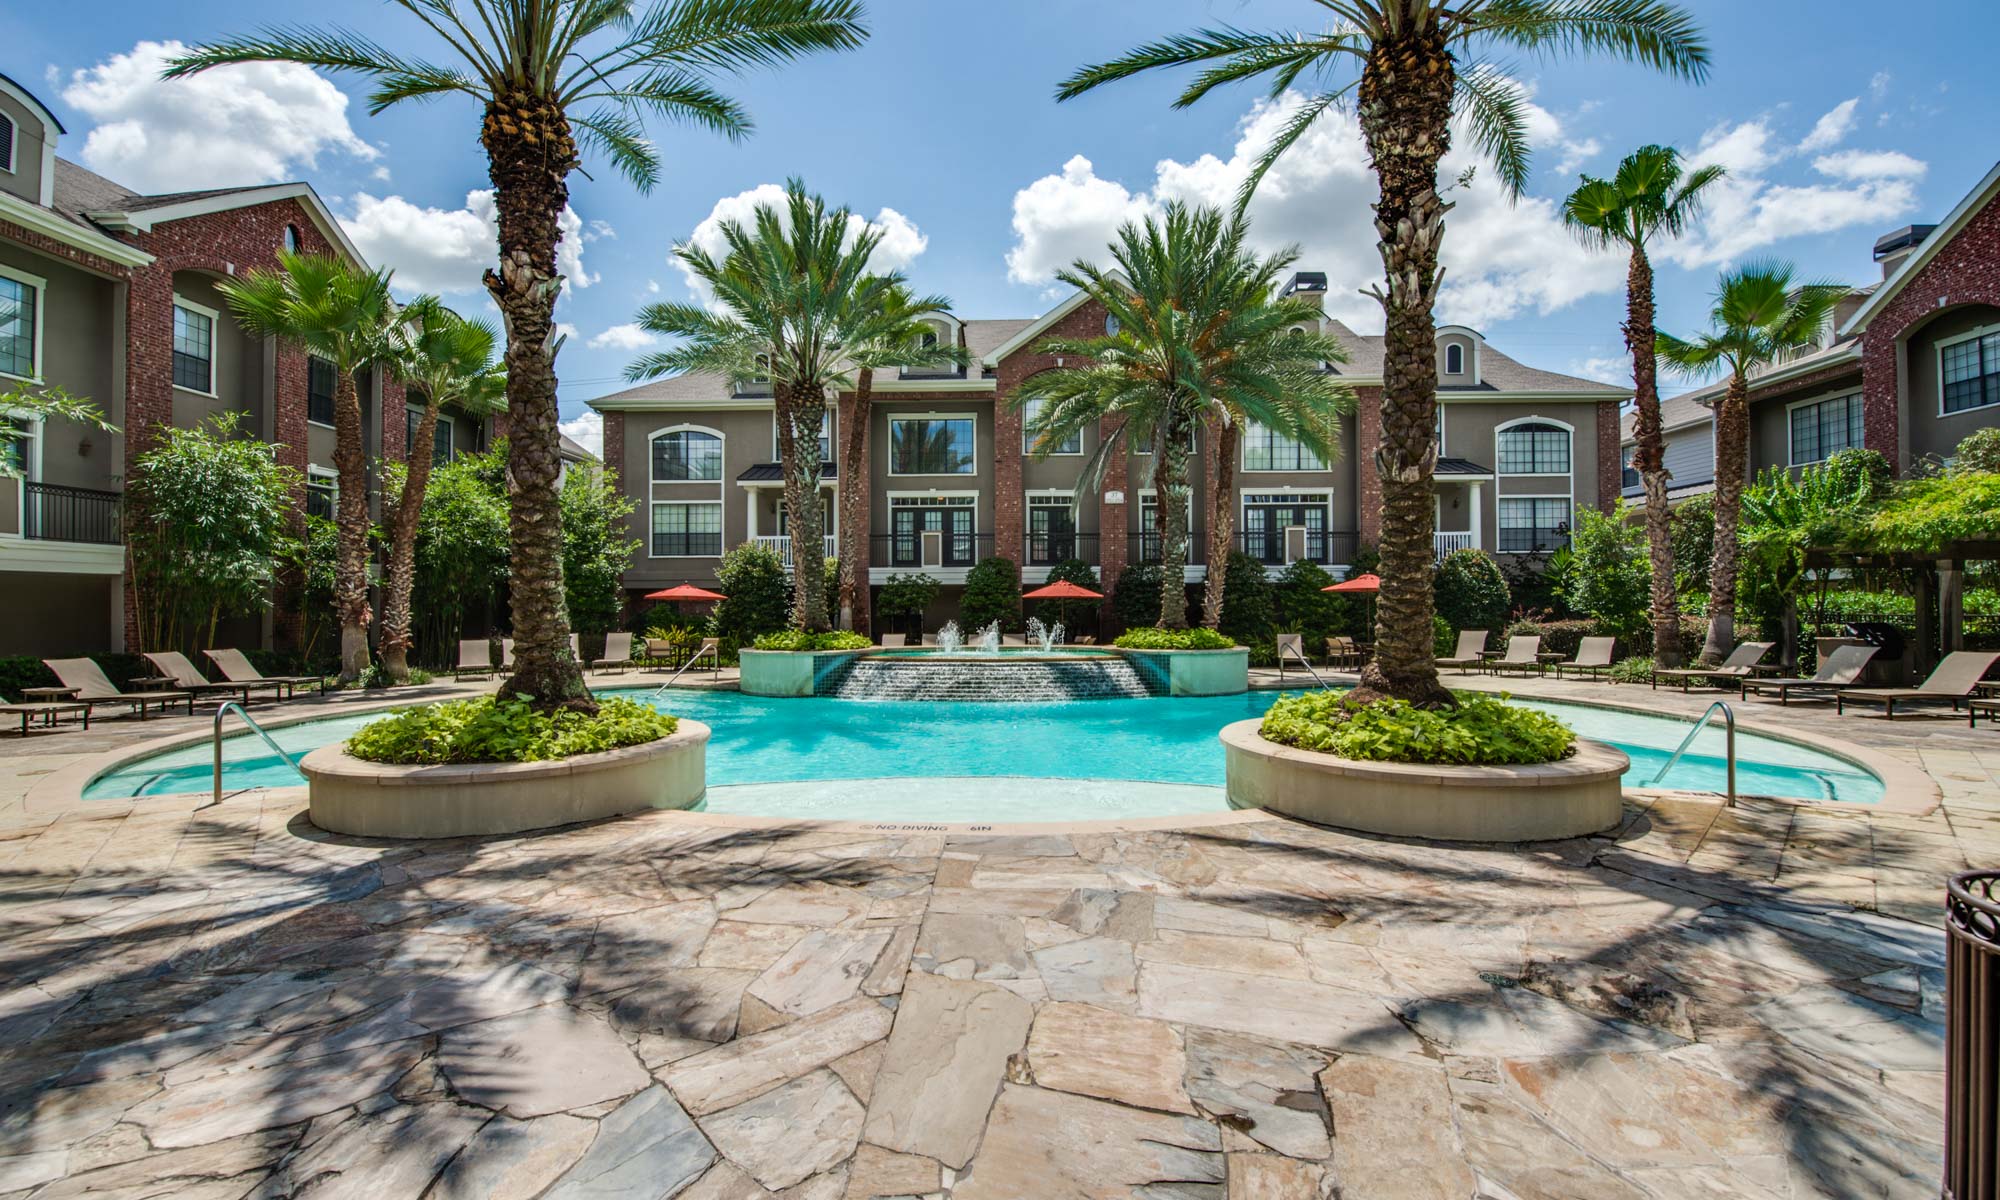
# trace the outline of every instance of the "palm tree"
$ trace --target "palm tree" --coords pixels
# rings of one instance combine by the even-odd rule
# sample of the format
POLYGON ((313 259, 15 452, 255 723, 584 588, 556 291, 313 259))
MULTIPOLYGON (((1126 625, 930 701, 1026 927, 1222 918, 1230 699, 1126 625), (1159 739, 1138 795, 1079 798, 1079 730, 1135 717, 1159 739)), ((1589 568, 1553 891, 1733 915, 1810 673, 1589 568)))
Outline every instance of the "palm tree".
MULTIPOLYGON (((1066 364, 1026 378, 1009 401, 1016 409, 1040 402, 1042 410, 1030 428, 1039 456, 1088 427, 1115 422, 1083 466, 1075 495, 1096 495, 1115 456, 1126 452, 1128 438, 1153 447, 1154 478, 1162 538, 1162 628, 1186 627, 1185 594, 1180 586, 1188 551, 1189 448, 1195 428, 1202 423, 1237 425, 1254 420, 1331 457, 1336 443, 1337 417, 1349 409, 1351 397, 1321 366, 1344 355, 1337 342, 1302 327, 1317 320, 1318 311, 1299 300, 1272 298, 1273 283, 1298 257, 1292 248, 1262 260, 1245 248, 1248 226, 1243 215, 1170 203, 1163 219, 1123 225, 1111 247, 1114 272, 1080 260, 1057 277, 1108 310, 1117 332, 1098 338, 1046 339, 1039 348, 1066 364)), ((1208 564, 1205 607, 1219 617, 1226 550, 1208 564)))
POLYGON ((1678 603, 1675 584, 1663 432, 1656 376, 1654 278, 1646 246, 1655 236, 1676 237, 1699 217, 1703 191, 1726 173, 1721 165, 1710 165, 1686 173, 1676 149, 1648 144, 1625 158, 1610 181, 1586 176, 1564 204, 1564 222, 1588 245, 1629 251, 1627 319, 1622 331, 1633 362, 1636 446, 1633 463, 1644 484, 1646 521, 1651 565, 1651 605, 1655 660, 1666 667, 1680 664, 1678 603))
POLYGON ((357 382, 358 373, 391 362, 397 353, 396 312, 391 293, 391 275, 327 255, 303 255, 280 250, 278 267, 217 283, 237 320, 251 332, 288 341, 328 364, 335 373, 334 405, 337 543, 334 602, 341 629, 341 679, 348 682, 358 678, 370 661, 367 627, 371 619, 367 574, 370 522, 362 409, 357 382))
POLYGON ((879 310, 852 332, 846 343, 847 355, 854 369, 854 405, 839 429, 838 468, 840 510, 838 627, 868 634, 872 620, 867 600, 868 518, 864 489, 856 485, 865 476, 875 370, 903 368, 941 370, 965 364, 965 350, 936 337, 933 327, 920 319, 927 314, 949 311, 949 302, 938 296, 920 300, 902 286, 868 291, 878 299, 879 310))
POLYGON ((857 364, 847 348, 878 346, 886 328, 914 313, 946 307, 943 297, 908 298, 901 273, 871 274, 867 265, 883 235, 842 208, 832 210, 795 179, 788 182, 785 206, 759 205, 748 222, 728 221, 721 226, 727 252, 719 259, 694 244, 679 244, 674 252, 685 268, 711 290, 721 311, 686 303, 655 303, 641 310, 637 323, 652 332, 682 341, 676 348, 642 356, 625 373, 634 382, 687 371, 713 372, 737 384, 768 379, 772 390, 789 528, 794 548, 794 627, 818 632, 830 627, 823 571, 808 569, 820 559, 807 551, 823 544, 820 484, 823 463, 818 441, 830 398, 853 386, 857 364))
POLYGON ((464 94, 482 106, 481 138, 498 211, 498 261, 484 281, 504 319, 509 417, 511 584, 516 669, 501 694, 526 696, 543 708, 594 708, 579 667, 568 654, 556 487, 560 469, 553 309, 563 283, 555 262, 569 179, 586 149, 600 155, 644 191, 658 182, 663 167, 658 149, 646 136, 644 118, 657 117, 740 138, 752 128, 745 109, 712 86, 712 78, 752 67, 781 65, 817 51, 851 49, 866 39, 860 0, 657 0, 642 7, 631 0, 392 0, 434 34, 444 63, 397 53, 360 34, 340 29, 282 28, 199 47, 170 63, 168 78, 227 64, 277 60, 367 76, 376 84, 368 103, 374 114, 403 101, 464 94))
POLYGON ((1245 202, 1274 162, 1321 117, 1351 96, 1381 190, 1375 217, 1388 290, 1373 289, 1386 314, 1380 444, 1373 448, 1382 494, 1379 552, 1382 575, 1375 660, 1363 671, 1360 698, 1388 695, 1431 706, 1452 703, 1435 674, 1432 625, 1436 364, 1434 309, 1447 204, 1438 196, 1437 165, 1450 147, 1454 113, 1510 192, 1519 193, 1529 174, 1523 91, 1482 55, 1518 49, 1546 55, 1601 51, 1696 81, 1706 74, 1708 54, 1691 15, 1662 0, 1313 0, 1313 10, 1334 23, 1320 32, 1265 34, 1224 27, 1172 37, 1075 73, 1058 88, 1058 99, 1070 99, 1101 85, 1156 69, 1199 64, 1203 69, 1176 101, 1177 108, 1192 105, 1222 85, 1262 77, 1280 97, 1303 77, 1334 78, 1356 67, 1354 78, 1312 96, 1294 111, 1243 183, 1238 206, 1245 202))
POLYGON ((1739 516, 1748 463, 1748 396, 1750 375, 1784 356, 1816 345, 1846 287, 1830 283, 1794 284, 1794 268, 1788 263, 1760 262, 1723 274, 1711 315, 1711 329, 1687 341, 1663 332, 1657 334, 1657 354, 1677 373, 1693 379, 1707 379, 1720 369, 1728 372, 1727 387, 1714 404, 1715 450, 1714 544, 1710 576, 1709 629, 1701 657, 1704 664, 1719 662, 1734 648, 1739 516))
POLYGON ((380 649, 384 667, 398 683, 409 678, 407 655, 412 642, 411 598, 414 582, 414 559, 420 512, 433 465, 436 425, 446 405, 479 419, 504 410, 505 378, 494 359, 500 336, 491 324, 463 319, 434 296, 422 296, 403 309, 397 356, 390 364, 409 389, 421 397, 424 410, 407 450, 407 466, 399 497, 385 518, 389 543, 380 649))

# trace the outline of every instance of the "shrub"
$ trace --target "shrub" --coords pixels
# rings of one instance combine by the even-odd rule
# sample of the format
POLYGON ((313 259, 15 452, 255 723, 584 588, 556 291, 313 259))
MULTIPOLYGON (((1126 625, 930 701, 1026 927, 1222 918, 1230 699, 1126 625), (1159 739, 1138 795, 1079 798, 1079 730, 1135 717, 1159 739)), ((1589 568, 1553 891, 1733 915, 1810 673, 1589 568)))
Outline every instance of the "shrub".
POLYGON ((557 497, 561 534, 561 563, 566 606, 571 630, 581 635, 584 652, 602 654, 602 635, 616 628, 623 601, 621 580, 641 545, 629 533, 629 519, 637 504, 620 491, 614 474, 582 470, 569 472, 557 497))
POLYGON ((761 636, 753 643, 756 650, 807 652, 865 649, 873 645, 866 635, 850 631, 811 632, 792 630, 786 630, 761 636))
POLYGON ((1607 674, 1612 681, 1622 683, 1645 683, 1650 681, 1654 666, 1654 660, 1649 657, 1632 657, 1617 661, 1607 674))
POLYGON ((1198 627, 1182 630, 1169 630, 1151 626, 1142 626, 1128 630, 1117 638, 1114 644, 1121 648, 1145 650, 1207 650, 1232 648, 1238 644, 1227 636, 1214 630, 1198 627))
POLYGON ((1364 574, 1379 573, 1380 554, 1376 546, 1366 543, 1360 543, 1352 557, 1345 578, 1353 578, 1364 574))
POLYGON ((1450 624, 1442 616, 1433 616, 1434 656, 1445 657, 1455 653, 1457 640, 1456 633, 1450 624))
POLYGON ((717 570, 718 590, 729 598, 717 603, 712 623, 716 636, 733 638, 740 644, 750 643, 759 636, 786 628, 790 621, 791 589, 782 561, 776 551, 761 543, 747 542, 727 552, 717 570))
POLYGON ((898 619, 920 622, 924 614, 936 599, 940 589, 938 581, 925 573, 907 574, 891 574, 880 592, 876 602, 877 611, 892 624, 898 619))
POLYGON ((1567 599, 1569 585, 1573 575, 1574 557, 1570 546, 1563 546, 1545 554, 1509 554, 1501 564, 1502 574, 1508 587, 1513 613, 1528 619, 1560 619, 1575 615, 1567 599))
MULTIPOLYGON (((1081 600, 1063 601, 1043 600, 1034 602, 1034 610, 1030 615, 1038 617, 1046 624, 1052 624, 1059 620, 1066 620, 1082 627, 1096 625, 1096 614, 1101 602, 1097 600, 1081 600)), ((1089 564, 1080 559, 1072 558, 1059 563, 1050 569, 1043 581, 1043 585, 1066 581, 1092 591, 1103 591, 1096 573, 1089 564)))
POLYGON ((1689 496, 1670 511, 1670 538, 1674 562, 1676 593, 1684 597, 1699 595, 1705 602, 1709 587, 1709 578, 1714 546, 1714 511, 1712 494, 1689 496))
POLYGON ((1956 447, 1951 469, 1956 473, 2000 473, 2000 427, 1990 427, 1978 430, 1964 438, 1956 447))
POLYGON ((1006 557, 992 556, 980 561, 968 571, 960 606, 960 623, 968 631, 981 630, 996 621, 1006 630, 1017 630, 1022 625, 1020 573, 1015 563, 1006 557))
POLYGON ((1126 566, 1118 576, 1111 599, 1114 618, 1120 626, 1131 628, 1156 625, 1160 616, 1161 604, 1162 574, 1159 565, 1154 563, 1139 563, 1126 566))
POLYGON ((1259 732, 1269 741, 1361 761, 1471 765, 1534 764, 1558 761, 1574 753, 1576 734, 1556 718, 1491 696, 1460 694, 1454 707, 1430 710, 1390 698, 1356 705, 1340 693, 1322 691, 1280 698, 1267 712, 1259 732))
POLYGON ((1504 625, 1511 603, 1508 585, 1497 564, 1483 550, 1463 549, 1451 553, 1438 566, 1434 580, 1435 612, 1456 629, 1498 630, 1504 625))
POLYGON ((1581 640, 1587 636, 1621 636, 1621 644, 1630 645, 1622 636, 1592 620, 1581 619, 1543 621, 1521 620, 1510 624, 1504 632, 1505 637, 1538 636, 1542 639, 1541 648, 1544 652, 1559 653, 1573 657, 1580 647, 1581 640))
POLYGON ((1636 629, 1649 623, 1651 573, 1643 525, 1629 519, 1630 510, 1622 500, 1609 516, 1588 508, 1577 508, 1572 536, 1573 569, 1568 572, 1566 598, 1571 608, 1590 617, 1614 634, 1629 637, 1636 629))
POLYGON ((436 764, 547 761, 656 741, 673 733, 678 721, 630 698, 603 699, 595 715, 563 710, 548 715, 535 710, 525 699, 479 698, 407 709, 363 727, 346 741, 347 753, 367 761, 403 764, 436 764))
POLYGON ((634 633, 644 632, 647 636, 658 637, 661 630, 706 630, 711 622, 709 616, 687 613, 681 604, 673 602, 658 602, 636 612, 630 627, 634 633))
POLYGON ((1218 623, 1221 632, 1243 644, 1272 641, 1275 612, 1273 592, 1264 567, 1259 561, 1240 551, 1231 551, 1227 558, 1224 574, 1223 604, 1218 623))
POLYGON ((1323 652, 1326 637, 1356 632, 1353 627, 1360 618, 1360 607, 1339 594, 1323 592, 1335 582, 1324 569, 1309 561, 1299 560, 1289 566, 1272 588, 1275 613, 1275 627, 1280 631, 1302 633, 1307 653, 1315 655, 1323 652))
MULTIPOLYGON (((385 666, 378 662, 371 662, 349 687, 371 690, 382 689, 400 686, 385 666)), ((409 668, 406 686, 417 686, 431 683, 434 678, 431 672, 420 668, 409 668)))

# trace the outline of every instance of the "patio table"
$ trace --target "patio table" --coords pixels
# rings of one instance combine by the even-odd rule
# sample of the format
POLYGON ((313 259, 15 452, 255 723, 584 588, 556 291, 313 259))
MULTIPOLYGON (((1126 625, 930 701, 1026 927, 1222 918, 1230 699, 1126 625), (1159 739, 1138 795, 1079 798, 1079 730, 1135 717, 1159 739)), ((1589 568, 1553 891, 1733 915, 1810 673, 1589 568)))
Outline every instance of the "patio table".
POLYGON ((42 727, 53 727, 58 716, 64 713, 73 712, 83 713, 83 728, 88 729, 89 706, 78 701, 40 701, 15 704, 0 704, 0 712, 9 715, 19 715, 21 719, 21 735, 25 737, 32 721, 39 717, 42 727))
POLYGON ((54 702, 75 696, 79 689, 67 687, 34 687, 20 689, 24 702, 54 702))

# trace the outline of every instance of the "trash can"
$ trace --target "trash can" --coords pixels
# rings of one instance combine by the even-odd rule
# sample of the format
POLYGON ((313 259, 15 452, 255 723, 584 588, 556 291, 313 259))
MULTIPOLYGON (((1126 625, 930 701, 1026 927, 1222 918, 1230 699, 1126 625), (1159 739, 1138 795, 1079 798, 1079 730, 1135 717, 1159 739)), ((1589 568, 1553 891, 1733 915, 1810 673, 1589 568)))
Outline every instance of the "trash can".
POLYGON ((1844 626, 1846 634, 1864 644, 1876 646, 1879 651, 1864 671, 1859 684, 1863 686, 1902 686, 1913 682, 1909 645, 1901 630, 1894 625, 1877 622, 1857 622, 1844 626))
POLYGON ((1944 1200, 1986 1200, 2000 1194, 2000 871, 1990 870, 1958 874, 1949 881, 1947 895, 1946 1080, 1944 1200))

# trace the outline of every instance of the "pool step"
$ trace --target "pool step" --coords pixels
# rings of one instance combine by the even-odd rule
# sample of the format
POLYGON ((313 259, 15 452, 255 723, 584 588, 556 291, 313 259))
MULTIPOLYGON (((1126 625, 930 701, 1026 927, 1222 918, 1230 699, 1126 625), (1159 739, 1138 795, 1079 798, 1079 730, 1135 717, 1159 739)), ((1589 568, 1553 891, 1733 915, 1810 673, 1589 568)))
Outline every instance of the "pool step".
POLYGON ((817 681, 816 693, 846 699, 1028 702, 1113 698, 1143 698, 1160 693, 1151 681, 1122 658, 1092 658, 1069 662, 1043 660, 1015 662, 973 659, 950 661, 943 655, 909 660, 855 658, 817 681))

